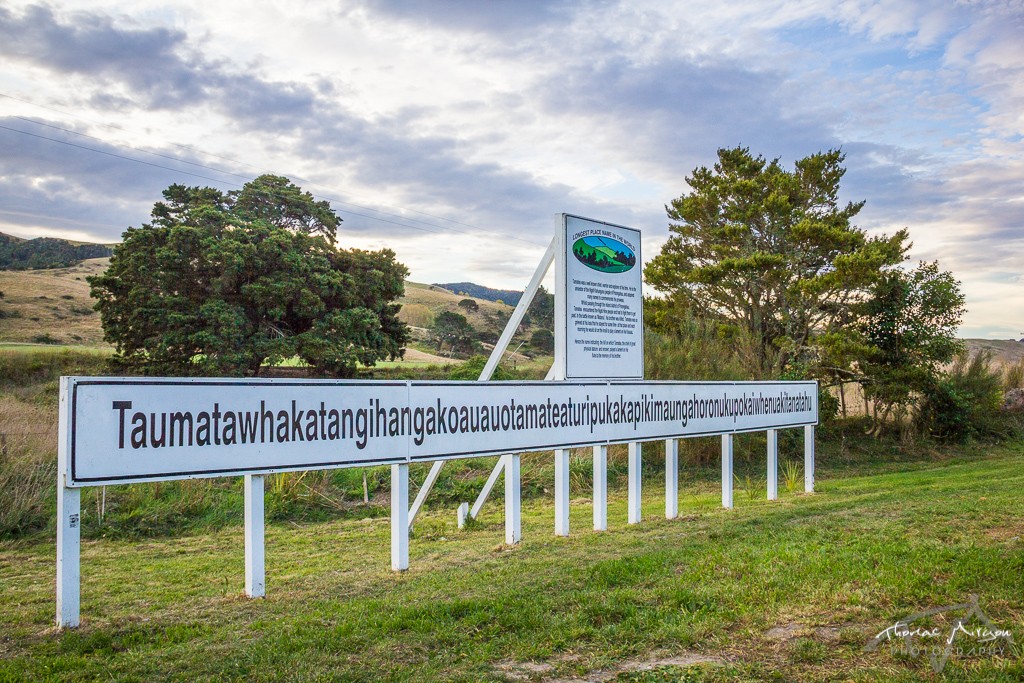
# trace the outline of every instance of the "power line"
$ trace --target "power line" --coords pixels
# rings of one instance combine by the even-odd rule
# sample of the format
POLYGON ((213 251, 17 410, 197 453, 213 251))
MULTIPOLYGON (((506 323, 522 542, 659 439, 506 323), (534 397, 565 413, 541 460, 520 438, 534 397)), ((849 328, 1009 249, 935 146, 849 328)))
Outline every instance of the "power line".
MULTIPOLYGON (((242 184, 226 180, 213 178, 199 174, 154 163, 62 140, 0 125, 1 129, 65 145, 86 151, 92 152, 165 170, 219 183, 229 184, 241 188, 242 184)), ((474 235, 470 232, 441 226, 384 212, 385 215, 390 215, 405 221, 412 221, 438 228, 434 230, 422 227, 346 209, 345 213, 352 216, 356 216, 405 228, 435 234, 442 234, 446 232, 454 232, 467 235, 474 235)), ((512 239, 540 247, 540 244, 512 236, 508 236, 512 239)), ((350 204, 329 197, 321 196, 319 198, 332 202, 350 204)), ((368 207, 359 207, 366 210, 377 211, 368 207)), ((216 169, 210 169, 216 172, 222 172, 216 169)))
MULTIPOLYGON (((398 222, 345 209, 349 214, 398 226, 428 232, 452 232, 469 235, 473 233, 433 223, 330 197, 319 195, 319 199, 324 199, 332 203, 345 205, 395 218, 406 222, 398 222), (408 224, 408 222, 420 223, 438 229, 438 231, 427 230, 408 224)), ((209 170, 218 173, 249 180, 249 176, 223 170, 206 165, 120 143, 111 143, 98 137, 20 116, 11 115, 12 118, 94 140, 113 147, 130 149, 137 152, 209 170)), ((4 129, 110 156, 184 174, 203 179, 240 186, 230 181, 214 179, 205 176, 144 161, 27 132, 3 126, 4 129)), ((0 96, 65 115, 94 123, 87 118, 68 112, 0 92, 0 96)), ((212 156, 246 167, 255 169, 259 167, 235 159, 206 152, 187 145, 171 142, 173 146, 198 154, 212 156)), ((403 210, 479 230, 479 227, 468 223, 412 209, 403 210)), ((540 243, 510 235, 509 238, 536 246, 545 246, 540 243)), ((289 175, 308 185, 325 187, 314 182, 296 175, 289 175)), ((125 128, 113 124, 99 123, 107 127, 127 132, 125 128)))

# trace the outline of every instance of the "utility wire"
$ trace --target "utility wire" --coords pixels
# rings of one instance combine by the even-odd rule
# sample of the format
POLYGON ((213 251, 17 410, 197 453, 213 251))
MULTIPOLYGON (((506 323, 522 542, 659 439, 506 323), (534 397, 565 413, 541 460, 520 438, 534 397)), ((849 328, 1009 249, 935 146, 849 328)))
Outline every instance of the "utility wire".
MULTIPOLYGON (((242 184, 226 180, 213 178, 203 175, 98 149, 1 125, 0 129, 69 146, 75 148, 145 165, 214 182, 228 184, 241 188, 242 184)), ((344 212, 349 215, 356 216, 405 228, 433 234, 443 234, 453 232, 473 236, 472 232, 442 226, 415 219, 408 219, 398 215, 380 212, 407 221, 411 221, 429 225, 439 229, 434 230, 422 227, 346 209, 344 212)), ((512 239, 536 246, 541 246, 537 243, 512 236, 507 236, 512 239)), ((332 202, 351 205, 350 203, 323 196, 319 198, 332 202)), ((201 166, 217 172, 222 172, 211 167, 201 166)), ((367 207, 358 207, 372 211, 377 211, 367 207)))
MULTIPOLYGON (((11 115, 12 118, 94 140, 114 147, 130 149, 137 152, 209 170, 218 173, 248 180, 249 176, 219 169, 214 167, 143 149, 125 144, 116 144, 106 141, 101 138, 17 115, 11 115)), ((63 144, 129 161, 133 161, 215 182, 224 182, 238 186, 230 181, 213 179, 205 176, 146 162, 136 159, 35 134, 4 126, 0 128, 63 144)), ((453 232, 470 235, 474 233, 443 226, 437 224, 326 196, 320 195, 319 198, 337 204, 354 207, 366 211, 371 211, 403 221, 419 223, 436 228, 443 232, 453 232)), ((203 151, 190 146, 172 142, 171 145, 194 153, 216 157, 246 167, 256 169, 259 167, 235 159, 203 151)), ((0 92, 0 96, 58 113, 88 121, 89 119, 55 108, 43 105, 0 92)), ((349 210, 344 210, 349 214, 426 232, 438 232, 415 227, 411 225, 364 214, 349 210)), ((403 210, 479 230, 479 227, 468 223, 412 209, 403 210)), ((507 236, 512 239, 536 246, 544 246, 539 243, 514 236, 507 236)), ((289 175, 309 185, 324 187, 312 181, 295 175, 289 175)), ((125 128, 113 124, 101 123, 100 125, 127 132, 125 128)))

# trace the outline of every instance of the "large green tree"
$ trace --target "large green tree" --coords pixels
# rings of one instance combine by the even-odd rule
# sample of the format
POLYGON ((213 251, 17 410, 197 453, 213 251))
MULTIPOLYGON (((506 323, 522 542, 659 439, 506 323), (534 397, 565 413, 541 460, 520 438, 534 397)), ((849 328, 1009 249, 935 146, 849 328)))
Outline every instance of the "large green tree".
POLYGON ((468 354, 473 352, 477 346, 475 331, 464 315, 449 311, 444 311, 437 315, 431 328, 432 336, 435 344, 439 351, 447 351, 451 353, 468 354))
POLYGON ((871 237, 851 223, 864 202, 840 204, 838 198, 844 155, 836 149, 800 158, 789 171, 776 159, 770 162, 742 147, 718 150, 718 160, 712 168, 699 167, 686 179, 691 190, 667 206, 672 236, 645 269, 646 281, 665 296, 654 303, 649 319, 670 329, 679 312, 718 322, 723 333, 732 333, 749 344, 749 371, 762 376, 778 376, 792 366, 808 367, 815 374, 846 371, 840 364, 831 364, 855 346, 857 307, 864 302, 879 275, 905 259, 907 234, 904 229, 888 237, 871 237))
POLYGON ((866 396, 872 401, 873 431, 878 432, 892 414, 898 424, 909 425, 904 413, 921 398, 933 392, 940 380, 942 366, 953 360, 965 347, 956 335, 965 311, 965 298, 956 279, 947 271, 940 270, 937 263, 922 262, 912 272, 898 269, 882 274, 873 287, 872 296, 865 304, 860 326, 870 347, 860 362, 866 396))
POLYGON ((407 270, 388 249, 377 252, 338 249, 333 242, 340 220, 325 202, 321 202, 280 176, 265 175, 228 194, 213 188, 171 185, 152 209, 152 223, 126 230, 105 274, 88 279, 102 319, 105 339, 116 346, 115 360, 127 368, 149 374, 256 376, 264 365, 297 356, 327 375, 351 377, 357 365, 400 356, 409 333, 397 316, 407 270))

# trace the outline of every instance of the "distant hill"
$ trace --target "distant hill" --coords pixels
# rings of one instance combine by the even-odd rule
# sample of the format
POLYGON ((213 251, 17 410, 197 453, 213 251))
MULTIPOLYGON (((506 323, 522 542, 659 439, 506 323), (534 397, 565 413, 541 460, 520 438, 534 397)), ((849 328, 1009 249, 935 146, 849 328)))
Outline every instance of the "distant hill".
POLYGON ((503 290, 495 289, 469 282, 434 284, 457 294, 464 294, 471 297, 496 302, 500 300, 503 303, 513 306, 517 305, 524 292, 512 290, 503 290))
POLYGON ((4 295, 0 302, 0 343, 35 343, 92 346, 105 346, 98 313, 93 308, 95 301, 90 298, 86 277, 104 272, 110 262, 108 258, 86 260, 81 263, 64 268, 32 270, 0 270, 0 290, 4 295))
POLYGON ((1012 339, 1004 340, 978 339, 965 339, 967 349, 972 355, 982 351, 988 352, 995 363, 1002 365, 1009 365, 1024 361, 1024 341, 1017 341, 1012 339))
POLYGON ((112 253, 112 247, 108 245, 77 242, 56 238, 47 238, 25 239, 0 233, 0 270, 16 270, 65 268, 76 265, 87 259, 109 257, 112 253))

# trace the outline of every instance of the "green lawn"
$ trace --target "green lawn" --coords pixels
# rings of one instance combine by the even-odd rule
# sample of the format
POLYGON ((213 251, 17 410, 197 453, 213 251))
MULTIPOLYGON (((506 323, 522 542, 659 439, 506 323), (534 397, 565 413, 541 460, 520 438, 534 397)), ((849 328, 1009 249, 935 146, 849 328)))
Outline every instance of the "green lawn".
POLYGON ((411 571, 390 573, 388 519, 267 526, 267 599, 243 599, 242 526, 197 535, 153 540, 97 539, 82 543, 82 628, 60 634, 53 629, 54 545, 45 535, 0 543, 0 681, 17 680, 475 681, 488 680, 768 681, 789 680, 913 681, 930 680, 1020 681, 1024 676, 1024 443, 992 448, 985 457, 860 470, 819 468, 818 494, 787 493, 775 504, 736 491, 737 509, 721 510, 715 481, 696 480, 683 489, 680 520, 664 520, 661 481, 645 481, 644 522, 626 528, 624 490, 612 491, 609 533, 589 532, 591 509, 585 488, 574 492, 570 538, 554 538, 551 498, 526 501, 521 546, 504 548, 500 502, 495 500, 470 532, 455 529, 453 510, 432 511, 421 521, 411 544, 411 571), (927 658, 909 656, 887 647, 865 653, 869 638, 914 611, 965 602, 972 593, 995 626, 1012 630, 1016 644, 1001 655, 952 656, 941 675, 933 673, 927 658))

